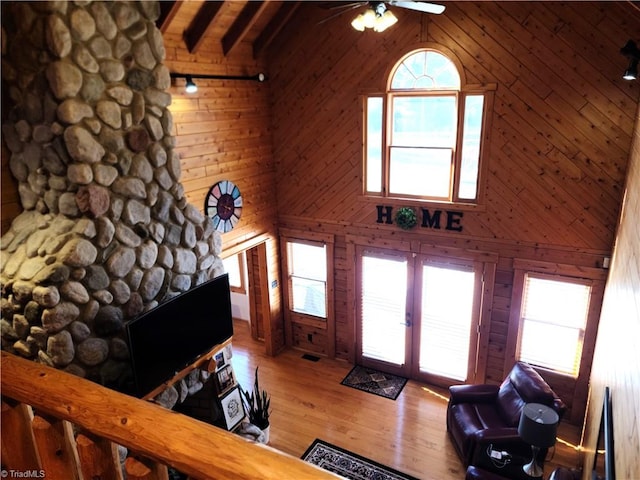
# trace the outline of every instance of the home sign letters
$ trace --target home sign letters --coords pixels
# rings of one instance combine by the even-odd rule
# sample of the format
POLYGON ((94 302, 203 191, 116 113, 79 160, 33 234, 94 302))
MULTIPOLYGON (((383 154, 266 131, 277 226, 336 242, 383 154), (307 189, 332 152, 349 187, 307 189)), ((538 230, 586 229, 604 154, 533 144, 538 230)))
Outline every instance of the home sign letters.
MULTIPOLYGON (((419 224, 422 228, 443 229, 450 231, 461 232, 463 229, 461 222, 464 212, 456 211, 434 210, 432 213, 429 209, 421 208, 418 209, 421 215, 421 220, 419 224)), ((377 223, 394 224, 393 206, 377 205, 377 223)))

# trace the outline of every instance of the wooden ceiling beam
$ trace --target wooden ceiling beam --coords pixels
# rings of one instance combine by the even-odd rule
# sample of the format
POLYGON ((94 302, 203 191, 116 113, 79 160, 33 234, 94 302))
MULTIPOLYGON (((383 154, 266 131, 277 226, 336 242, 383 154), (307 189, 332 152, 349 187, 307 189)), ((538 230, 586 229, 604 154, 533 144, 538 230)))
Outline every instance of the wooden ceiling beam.
POLYGON ((280 7, 269 23, 256 39, 253 45, 253 54, 254 58, 258 58, 263 51, 270 45, 273 40, 290 19, 293 14, 300 5, 300 1, 291 2, 285 1, 280 7))
POLYGON ((181 6, 183 2, 173 1, 166 1, 164 0, 159 2, 160 6, 160 15, 156 21, 156 25, 162 33, 165 33, 181 6))
POLYGON ((225 2, 219 1, 205 1, 200 8, 183 35, 187 47, 190 53, 196 53, 202 42, 209 27, 225 2))
POLYGON ((263 1, 249 1, 245 6, 223 37, 222 40, 222 44, 223 52, 225 56, 242 40, 257 20, 262 12, 267 8, 267 2, 263 1))

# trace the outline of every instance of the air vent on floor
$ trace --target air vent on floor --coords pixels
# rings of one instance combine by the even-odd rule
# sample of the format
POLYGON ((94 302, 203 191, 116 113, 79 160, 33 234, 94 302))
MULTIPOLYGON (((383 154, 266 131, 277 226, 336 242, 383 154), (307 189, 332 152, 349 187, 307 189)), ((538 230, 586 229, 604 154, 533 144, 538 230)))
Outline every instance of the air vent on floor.
POLYGON ((303 354, 302 357, 303 359, 308 360, 314 362, 316 362, 320 360, 320 357, 315 356, 310 354, 303 354))

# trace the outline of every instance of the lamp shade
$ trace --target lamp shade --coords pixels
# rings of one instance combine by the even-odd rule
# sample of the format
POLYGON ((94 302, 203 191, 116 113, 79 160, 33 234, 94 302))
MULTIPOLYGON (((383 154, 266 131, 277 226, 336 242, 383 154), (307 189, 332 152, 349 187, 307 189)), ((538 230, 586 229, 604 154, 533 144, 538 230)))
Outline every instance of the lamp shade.
POLYGON ((522 411, 518 428, 518 432, 523 441, 533 446, 544 448, 550 447, 554 445, 556 441, 556 436, 559 417, 557 413, 551 408, 545 405, 537 403, 530 403, 525 405, 522 411))

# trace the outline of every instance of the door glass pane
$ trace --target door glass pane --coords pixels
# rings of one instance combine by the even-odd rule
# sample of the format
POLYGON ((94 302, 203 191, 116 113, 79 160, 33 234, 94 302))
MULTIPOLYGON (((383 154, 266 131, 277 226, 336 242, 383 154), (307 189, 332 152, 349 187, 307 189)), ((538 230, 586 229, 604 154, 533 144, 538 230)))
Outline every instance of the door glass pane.
POLYGON ((424 265, 422 271, 422 293, 419 365, 420 371, 462 381, 466 380, 468 374, 469 348, 473 315, 473 306, 475 279, 475 272, 456 270, 448 268, 424 265))
POLYGON ((362 256, 362 296, 361 300, 362 330, 362 356, 402 366, 405 362, 406 317, 407 261, 403 259, 386 259, 369 256, 362 256))

